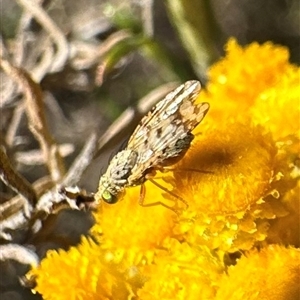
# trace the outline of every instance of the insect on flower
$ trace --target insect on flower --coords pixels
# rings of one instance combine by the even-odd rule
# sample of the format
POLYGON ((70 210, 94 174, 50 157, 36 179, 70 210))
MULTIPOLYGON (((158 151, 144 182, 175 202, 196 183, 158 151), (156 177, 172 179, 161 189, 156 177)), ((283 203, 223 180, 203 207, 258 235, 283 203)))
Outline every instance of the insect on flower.
POLYGON ((156 170, 163 171, 180 159, 189 148, 194 136, 191 132, 203 119, 209 109, 209 103, 194 104, 196 99, 200 93, 201 85, 199 81, 193 80, 186 82, 171 92, 163 99, 157 103, 147 115, 143 117, 141 121, 131 136, 125 149, 117 153, 110 162, 106 172, 100 178, 98 191, 95 198, 101 199, 110 204, 115 203, 120 199, 126 187, 141 185, 139 204, 143 206, 151 206, 160 204, 169 208, 174 209, 161 202, 157 202, 144 205, 145 191, 144 181, 149 180, 154 184, 183 202, 187 205, 186 201, 182 199, 168 190, 153 179, 156 170))

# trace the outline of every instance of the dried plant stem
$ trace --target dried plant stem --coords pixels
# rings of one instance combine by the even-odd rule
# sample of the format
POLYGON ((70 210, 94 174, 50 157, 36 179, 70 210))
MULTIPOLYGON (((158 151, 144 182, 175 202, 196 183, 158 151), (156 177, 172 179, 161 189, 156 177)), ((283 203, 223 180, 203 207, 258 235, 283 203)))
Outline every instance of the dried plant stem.
MULTIPOLYGON (((22 13, 19 23, 16 35, 16 43, 14 48, 13 49, 12 57, 12 61, 15 65, 20 66, 24 63, 24 59, 26 58, 26 48, 28 41, 28 35, 29 31, 28 29, 31 23, 33 17, 32 13, 27 12, 22 13)), ((43 0, 37 0, 40 2, 43 0)))
POLYGON ((43 97, 42 92, 39 85, 33 81, 27 72, 19 68, 14 67, 6 60, 0 59, 0 64, 5 72, 17 82, 23 89, 25 96, 25 105, 30 129, 39 142, 53 182, 57 183, 62 179, 65 172, 64 164, 58 150, 58 146, 55 142, 48 128, 44 112, 44 107, 42 99, 43 97))
POLYGON ((147 0, 143 2, 142 9, 142 16, 143 26, 145 34, 149 37, 153 37, 154 33, 154 29, 153 12, 154 1, 152 0, 147 0))
POLYGON ((0 248, 0 261, 5 261, 9 259, 11 259, 19 262, 23 264, 27 263, 28 264, 36 266, 39 262, 38 256, 32 251, 27 248, 24 248, 26 247, 15 244, 12 244, 8 245, 1 245, 0 248))
POLYGON ((62 181, 62 185, 65 186, 72 186, 79 182, 79 180, 84 172, 91 162, 97 149, 98 134, 95 132, 90 135, 90 136, 81 152, 71 166, 68 171, 66 175, 62 181))
POLYGON ((69 46, 67 41, 64 35, 45 11, 36 1, 30 0, 17 0, 18 3, 34 16, 34 17, 40 24, 50 35, 56 45, 57 49, 56 56, 52 60, 53 63, 51 68, 51 72, 57 72, 62 70, 69 55, 69 46))
POLYGON ((5 139, 7 144, 9 147, 13 147, 15 138, 16 138, 18 128, 19 128, 21 121, 22 117, 24 114, 25 108, 24 103, 19 103, 14 110, 12 118, 10 124, 8 124, 8 126, 5 139))
POLYGON ((15 192, 20 194, 33 205, 35 205, 37 200, 36 194, 30 183, 27 180, 14 170, 14 168, 11 164, 6 154, 0 146, 0 177, 2 180, 4 182, 15 191, 15 192))

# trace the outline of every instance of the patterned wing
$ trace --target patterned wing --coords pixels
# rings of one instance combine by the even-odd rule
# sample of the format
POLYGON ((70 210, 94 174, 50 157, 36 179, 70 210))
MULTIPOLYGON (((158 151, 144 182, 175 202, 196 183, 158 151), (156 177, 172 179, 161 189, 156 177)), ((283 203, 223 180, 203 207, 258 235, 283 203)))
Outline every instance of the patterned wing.
POLYGON ((188 81, 170 93, 153 108, 141 121, 130 138, 126 148, 138 152, 138 158, 135 170, 136 176, 140 176, 144 171, 153 166, 161 164, 164 160, 177 156, 188 147, 192 137, 191 132, 203 119, 209 108, 209 104, 205 103, 195 104, 194 102, 200 92, 201 86, 199 81, 188 81))

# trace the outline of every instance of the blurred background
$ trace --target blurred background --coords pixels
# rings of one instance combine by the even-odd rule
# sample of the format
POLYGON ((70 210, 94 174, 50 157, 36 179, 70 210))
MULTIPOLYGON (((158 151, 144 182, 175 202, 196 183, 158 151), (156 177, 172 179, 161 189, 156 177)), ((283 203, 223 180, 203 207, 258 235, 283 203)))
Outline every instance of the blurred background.
MULTIPOLYGON (((73 0, 0 0, 1 14, 1 52, 16 66, 24 68, 42 86, 47 117, 50 129, 56 140, 62 147, 67 164, 72 162, 92 131, 96 129, 100 137, 112 122, 128 107, 135 107, 138 100, 156 88, 168 82, 180 83, 190 79, 198 79, 205 85, 208 67, 224 54, 223 47, 229 37, 235 37, 242 46, 255 41, 261 43, 268 41, 287 46, 290 50, 292 63, 299 64, 300 42, 299 36, 300 20, 299 0, 270 0, 262 1, 230 0, 226 1, 182 0, 157 1, 151 0, 129 1, 73 0), (53 27, 48 25, 48 19, 52 20, 53 27)), ((10 144, 11 151, 15 154, 18 170, 32 183, 45 174, 46 170, 39 158, 38 145, 28 129, 25 115, 20 113, 18 125, 14 127, 14 137, 10 144)), ((1 72, 1 131, 4 138, 12 130, 11 123, 21 99, 20 88, 1 72)), ((99 176, 106 167, 110 157, 121 147, 122 141, 118 139, 91 165, 81 180, 80 185, 91 191, 96 189, 99 176)), ((135 125, 131 124, 123 136, 129 135, 135 125)))

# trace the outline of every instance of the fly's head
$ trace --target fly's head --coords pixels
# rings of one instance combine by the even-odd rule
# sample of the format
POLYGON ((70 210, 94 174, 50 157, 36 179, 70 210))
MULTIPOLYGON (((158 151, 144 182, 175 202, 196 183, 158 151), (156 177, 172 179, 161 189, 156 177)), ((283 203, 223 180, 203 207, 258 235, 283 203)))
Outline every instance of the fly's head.
POLYGON ((128 186, 128 179, 131 174, 132 169, 135 165, 137 160, 138 154, 134 151, 124 149, 126 150, 121 151, 114 156, 109 165, 106 172, 101 177, 99 182, 99 186, 97 194, 99 198, 106 202, 110 204, 114 204, 120 199, 120 195, 124 192, 125 187, 128 186))

